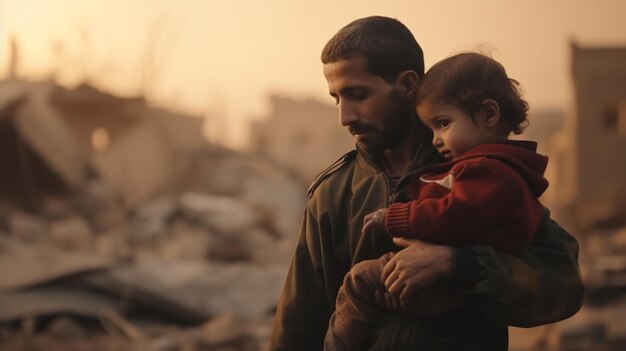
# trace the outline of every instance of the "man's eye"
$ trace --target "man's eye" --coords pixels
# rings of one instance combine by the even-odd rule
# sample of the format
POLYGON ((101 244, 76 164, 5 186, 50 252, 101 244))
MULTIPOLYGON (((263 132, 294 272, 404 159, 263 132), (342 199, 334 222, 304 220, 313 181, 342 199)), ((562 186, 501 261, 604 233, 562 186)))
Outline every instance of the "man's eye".
POLYGON ((366 98, 366 92, 362 90, 352 90, 350 94, 351 98, 358 100, 362 100, 362 99, 366 98))

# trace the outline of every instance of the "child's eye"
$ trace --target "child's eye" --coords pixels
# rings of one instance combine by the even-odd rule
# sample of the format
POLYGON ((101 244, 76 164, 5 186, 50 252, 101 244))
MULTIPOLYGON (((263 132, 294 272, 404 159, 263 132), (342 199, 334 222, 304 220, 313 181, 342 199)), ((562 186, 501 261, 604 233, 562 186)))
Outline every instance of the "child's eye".
POLYGON ((450 123, 446 120, 439 120, 437 123, 438 127, 443 128, 447 127, 449 124, 450 123))

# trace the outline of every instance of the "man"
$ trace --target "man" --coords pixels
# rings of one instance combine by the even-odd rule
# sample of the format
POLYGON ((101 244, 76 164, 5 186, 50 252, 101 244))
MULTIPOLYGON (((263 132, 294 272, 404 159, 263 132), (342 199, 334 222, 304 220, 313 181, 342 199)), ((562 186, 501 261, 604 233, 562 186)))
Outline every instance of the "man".
MULTIPOLYGON (((330 95, 338 102, 341 123, 356 138, 356 147, 320 175, 309 190, 309 199, 294 254, 276 314, 271 350, 320 350, 342 279, 353 265, 363 260, 376 258, 398 249, 387 235, 377 231, 361 233, 364 215, 397 201, 406 201, 407 175, 422 166, 442 161, 432 146, 430 132, 419 120, 415 112, 414 101, 417 84, 424 73, 423 53, 411 33, 403 24, 393 19, 375 16, 356 20, 340 30, 326 45, 321 55, 330 95)), ((547 212, 532 244, 515 257, 495 251, 490 246, 450 247, 409 240, 395 241, 404 248, 394 256, 396 274, 413 274, 423 287, 442 283, 460 295, 461 305, 436 314, 425 310, 423 314, 402 313, 397 295, 381 294, 381 304, 386 306, 365 343, 368 350, 506 350, 508 346, 508 325, 529 327, 557 321, 573 315, 581 306, 583 289, 577 263, 578 245, 575 239, 552 221, 547 212)), ((414 298, 429 298, 418 293, 414 298)))

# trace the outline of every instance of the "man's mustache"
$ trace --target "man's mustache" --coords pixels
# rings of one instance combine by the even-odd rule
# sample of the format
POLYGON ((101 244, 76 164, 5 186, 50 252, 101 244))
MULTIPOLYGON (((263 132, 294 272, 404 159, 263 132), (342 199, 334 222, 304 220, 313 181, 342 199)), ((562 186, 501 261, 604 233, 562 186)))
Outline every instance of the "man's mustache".
POLYGON ((352 135, 361 134, 368 132, 374 131, 376 130, 374 126, 367 124, 361 123, 357 123, 355 124, 351 124, 348 128, 349 131, 352 135))

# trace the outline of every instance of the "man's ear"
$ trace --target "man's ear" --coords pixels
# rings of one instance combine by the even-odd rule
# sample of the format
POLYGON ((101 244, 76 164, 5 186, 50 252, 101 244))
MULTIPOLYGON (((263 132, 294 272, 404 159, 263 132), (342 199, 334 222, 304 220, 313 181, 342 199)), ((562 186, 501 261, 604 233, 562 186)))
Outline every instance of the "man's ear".
POLYGON ((482 108, 485 125, 488 127, 493 127, 497 126, 500 118, 500 109, 498 104, 495 100, 491 99, 485 99, 481 104, 482 108))
POLYGON ((416 99, 415 98, 419 81, 419 77, 415 71, 411 70, 407 70, 399 73, 396 79, 396 83, 402 96, 410 100, 416 99))

